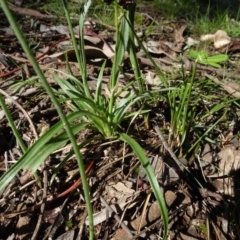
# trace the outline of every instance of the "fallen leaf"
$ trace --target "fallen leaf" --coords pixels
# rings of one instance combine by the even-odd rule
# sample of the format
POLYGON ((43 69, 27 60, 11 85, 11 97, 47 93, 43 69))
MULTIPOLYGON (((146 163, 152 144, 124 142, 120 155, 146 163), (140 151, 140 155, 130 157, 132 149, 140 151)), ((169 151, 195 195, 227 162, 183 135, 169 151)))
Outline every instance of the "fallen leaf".
MULTIPOLYGON (((85 46, 85 48, 86 58, 91 59, 112 58, 110 57, 114 56, 114 53, 105 49, 105 51, 102 50, 98 48, 91 46, 85 46)), ((66 61, 66 60, 70 61, 75 62, 77 61, 75 51, 74 49, 70 49, 68 50, 56 53, 53 54, 48 56, 50 58, 56 58, 62 61, 66 61)))
POLYGON ((218 176, 220 176, 229 175, 231 172, 239 170, 240 166, 240 150, 236 150, 234 146, 229 145, 221 150, 218 155, 220 159, 219 166, 219 171, 218 176))
POLYGON ((128 233, 123 229, 117 229, 111 240, 129 240, 133 238, 129 237, 128 233))
POLYGON ((159 86, 158 85, 162 84, 162 82, 158 76, 154 73, 150 71, 148 71, 146 77, 146 81, 150 84, 155 86, 159 86))
POLYGON ((134 194, 135 190, 132 189, 128 187, 123 183, 121 182, 116 183, 118 184, 106 185, 106 189, 110 197, 120 199, 131 196, 134 194))
POLYGON ((148 224, 159 218, 161 215, 161 213, 158 202, 156 201, 152 203, 148 210, 147 210, 145 215, 143 219, 142 220, 142 216, 137 217, 137 218, 130 223, 134 230, 137 230, 139 226, 139 224, 141 224, 141 228, 145 227, 148 224))

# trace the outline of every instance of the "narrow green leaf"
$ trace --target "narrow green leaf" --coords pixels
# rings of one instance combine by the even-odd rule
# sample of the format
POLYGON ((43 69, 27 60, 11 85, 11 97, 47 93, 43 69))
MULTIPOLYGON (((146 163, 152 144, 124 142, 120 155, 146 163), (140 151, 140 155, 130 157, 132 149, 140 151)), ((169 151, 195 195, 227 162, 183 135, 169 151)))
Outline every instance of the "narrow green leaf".
MULTIPOLYGON (((69 141, 69 139, 66 134, 65 132, 64 132, 59 135, 60 139, 56 138, 56 134, 60 132, 64 125, 60 122, 55 125, 49 130, 33 144, 19 160, 0 178, 0 190, 4 189, 6 186, 20 170, 24 168, 27 169, 32 169, 33 172, 35 172, 41 164, 52 152, 58 148, 59 144, 61 145, 62 144, 61 139, 61 138, 65 136, 62 140, 67 141, 65 140, 69 141), (57 148, 54 147, 55 143, 57 148), (52 141, 57 141, 55 142, 50 142, 52 141), (48 147, 47 146, 46 148, 47 144, 49 144, 48 147)), ((69 122, 73 121, 77 116, 78 118, 80 113, 72 113, 68 118, 69 122)), ((81 127, 83 126, 79 126, 79 130, 81 127)))
POLYGON ((126 134, 122 133, 119 138, 123 141, 129 144, 139 159, 146 172, 149 181, 152 188, 154 194, 159 204, 159 205, 162 215, 164 226, 164 235, 163 239, 166 239, 168 230, 168 214, 167 209, 164 198, 158 183, 152 167, 142 148, 140 146, 135 140, 126 134))
POLYGON ((103 75, 106 63, 106 62, 105 60, 100 70, 98 77, 96 91, 95 102, 100 106, 102 106, 102 100, 101 102, 102 98, 102 85, 103 75))

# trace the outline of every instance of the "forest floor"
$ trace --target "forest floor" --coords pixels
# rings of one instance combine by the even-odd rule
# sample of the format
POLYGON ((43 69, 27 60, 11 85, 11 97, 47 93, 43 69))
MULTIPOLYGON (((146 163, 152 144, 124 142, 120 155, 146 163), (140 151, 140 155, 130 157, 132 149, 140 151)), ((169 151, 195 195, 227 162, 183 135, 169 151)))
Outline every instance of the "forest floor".
MULTIPOLYGON (((148 111, 148 121, 140 114, 121 122, 119 129, 133 137, 142 147, 152 165, 166 203, 169 215, 168 239, 184 240, 205 239, 240 239, 239 179, 240 145, 239 139, 240 93, 240 32, 238 15, 231 11, 201 6, 191 1, 184 4, 174 1, 142 1, 137 3, 135 15, 135 32, 150 55, 154 64, 136 40, 136 53, 144 82, 144 90, 153 94, 144 103, 148 111)), ((104 139, 92 128, 85 128, 76 135, 78 143, 90 141, 80 150, 86 164, 86 172, 89 180, 91 200, 94 214, 94 231, 96 239, 162 239, 163 231, 163 223, 159 206, 153 194, 146 174, 137 157, 128 145, 116 139, 104 139)), ((46 158, 45 165, 38 168, 38 178, 34 177, 31 171, 25 169, 19 172, 0 194, 0 239, 88 239, 89 230, 86 206, 79 176, 78 165, 74 155, 64 161, 71 151, 71 144, 67 142, 46 158), (46 195, 46 205, 42 213, 44 190, 46 195), (38 224, 39 215, 43 220, 38 224), (39 185, 41 181, 46 188, 39 185)), ((9 24, 5 15, 0 8, 1 25, 0 30, 0 92, 4 97, 7 106, 25 144, 29 147, 52 126, 59 121, 58 113, 39 81, 19 42, 9 24)), ((56 94, 60 97, 63 91, 55 79, 56 76, 67 81, 71 81, 71 76, 79 80, 81 76, 76 56, 71 46, 70 34, 60 1, 40 2, 23 1, 21 6, 8 3, 40 67, 56 94)), ((91 93, 96 93, 97 81, 104 61, 102 92, 103 96, 110 96, 109 83, 111 76, 115 39, 114 11, 113 6, 94 2, 85 23, 84 34, 88 82, 91 93)), ((22 157, 21 149, 15 138, 3 111, 0 107, 0 177, 22 157)), ((123 88, 135 77, 127 52, 121 70, 118 88, 123 90, 120 97, 124 98, 137 86, 133 84, 128 88, 123 88)), ((75 35, 79 39, 78 15, 81 11, 78 3, 74 1, 69 3, 69 8, 75 35)), ((70 114, 74 109, 70 98, 62 105, 65 115, 70 114)), ((136 105, 130 110, 138 111, 140 105, 136 105)), ((40 148, 38 155, 44 154, 40 148)))

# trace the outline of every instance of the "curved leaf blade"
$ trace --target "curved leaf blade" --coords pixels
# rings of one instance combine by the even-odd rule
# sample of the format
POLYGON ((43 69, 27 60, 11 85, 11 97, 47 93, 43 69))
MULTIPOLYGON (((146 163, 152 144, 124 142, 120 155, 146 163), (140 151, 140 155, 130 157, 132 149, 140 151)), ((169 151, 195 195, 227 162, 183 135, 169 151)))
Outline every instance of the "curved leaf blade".
POLYGON ((163 195, 161 192, 160 188, 155 175, 152 167, 149 161, 140 145, 132 138, 126 134, 122 133, 119 138, 123 141, 129 144, 139 159, 146 172, 149 181, 155 196, 159 204, 159 205, 162 215, 164 226, 164 235, 163 239, 166 239, 168 228, 168 214, 167 209, 163 195))

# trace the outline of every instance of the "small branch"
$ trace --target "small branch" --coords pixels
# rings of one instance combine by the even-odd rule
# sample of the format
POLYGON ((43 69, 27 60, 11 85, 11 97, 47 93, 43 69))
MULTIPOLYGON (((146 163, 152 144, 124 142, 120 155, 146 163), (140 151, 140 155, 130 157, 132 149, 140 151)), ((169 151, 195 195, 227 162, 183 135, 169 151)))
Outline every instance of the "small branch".
POLYGON ((0 88, 0 93, 6 97, 10 98, 13 103, 20 109, 28 121, 31 127, 36 140, 38 139, 38 135, 36 130, 31 119, 28 114, 20 104, 15 100, 7 93, 1 89, 0 88))
POLYGON ((32 240, 38 239, 38 234, 41 227, 41 225, 43 218, 46 204, 47 198, 47 193, 48 179, 47 174, 46 165, 44 162, 43 168, 44 166, 43 175, 43 180, 44 184, 43 193, 43 199, 40 209, 40 213, 37 224, 35 228, 34 232, 31 239, 32 240))
POLYGON ((10 193, 5 197, 0 199, 0 204, 3 204, 7 202, 7 200, 11 199, 13 196, 17 196, 17 194, 26 188, 33 184, 38 180, 35 179, 29 182, 23 186, 19 187, 19 189, 10 193))

